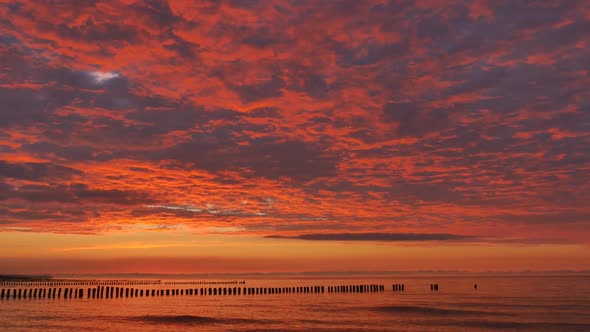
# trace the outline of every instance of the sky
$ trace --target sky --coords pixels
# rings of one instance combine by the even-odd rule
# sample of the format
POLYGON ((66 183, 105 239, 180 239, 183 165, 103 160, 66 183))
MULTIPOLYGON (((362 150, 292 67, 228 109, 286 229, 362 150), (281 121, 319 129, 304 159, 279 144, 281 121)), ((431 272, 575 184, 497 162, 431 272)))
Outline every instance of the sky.
POLYGON ((590 269, 590 8, 586 0, 552 1, 498 0, 355 0, 85 1, 0 1, 0 273, 146 273, 447 270, 494 271, 590 269))

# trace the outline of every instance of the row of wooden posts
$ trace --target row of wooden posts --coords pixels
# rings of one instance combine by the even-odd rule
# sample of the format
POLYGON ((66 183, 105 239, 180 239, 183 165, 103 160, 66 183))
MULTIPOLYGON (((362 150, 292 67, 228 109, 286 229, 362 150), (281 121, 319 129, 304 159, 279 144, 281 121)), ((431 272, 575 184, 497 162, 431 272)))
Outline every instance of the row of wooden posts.
MULTIPOLYGON (((222 287, 186 289, 142 289, 104 286, 100 286, 93 288, 87 288, 86 294, 86 298, 115 298, 168 296, 187 295, 213 296, 222 295, 256 295, 279 294, 296 294, 323 293, 327 290, 328 293, 354 293, 377 292, 385 291, 384 285, 348 285, 344 286, 308 286, 271 288, 267 287, 222 287)), ((13 289, 9 288, 0 290, 0 299, 42 298, 43 299, 47 298, 51 299, 56 298, 84 298, 84 289, 80 288, 37 288, 13 289)))
POLYGON ((332 286, 328 286, 328 293, 358 293, 377 292, 381 292, 385 290, 385 285, 370 284, 372 285, 354 285, 332 286))
POLYGON ((392 287, 392 291, 396 292, 399 291, 405 291, 405 284, 393 284, 392 287))
POLYGON ((230 285, 247 284, 244 280, 240 281, 236 280, 226 281, 167 281, 163 282, 160 280, 72 280, 70 279, 66 280, 52 279, 50 280, 38 280, 34 281, 28 280, 20 280, 0 281, 0 286, 47 286, 51 287, 56 286, 106 286, 129 285, 159 285, 163 284, 170 285, 230 285))
POLYGON ((65 280, 55 279, 47 279, 43 280, 20 280, 0 281, 0 286, 71 286, 83 286, 87 285, 94 286, 134 285, 158 285, 162 284, 162 280, 81 280, 63 279, 65 280))
POLYGON ((246 284, 246 283, 245 279, 241 281, 169 281, 163 282, 163 284, 170 285, 206 285, 204 284, 210 285, 214 284, 219 285, 229 285, 246 284))

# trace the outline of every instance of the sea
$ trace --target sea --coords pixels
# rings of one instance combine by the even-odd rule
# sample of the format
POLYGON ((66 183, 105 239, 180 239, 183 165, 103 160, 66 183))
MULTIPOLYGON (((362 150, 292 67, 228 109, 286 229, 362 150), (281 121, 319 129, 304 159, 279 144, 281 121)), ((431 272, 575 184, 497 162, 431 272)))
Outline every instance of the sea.
MULTIPOLYGON (((0 299, 0 331, 8 332, 13 331, 207 331, 590 331, 590 276, 421 276, 328 276, 250 277, 237 287, 292 287, 325 286, 325 293, 289 293, 285 294, 204 296, 196 295, 89 299, 84 292, 84 298, 36 299, 0 299), (345 293, 327 292, 329 286, 383 284, 385 291, 345 293), (404 291, 393 291, 393 284, 404 284, 404 291), (433 284, 438 284, 438 291, 430 289, 433 284)), ((162 284, 158 285, 132 286, 136 288, 155 289, 225 287, 215 285, 162 284)), ((170 279, 175 283, 190 281, 170 279)))

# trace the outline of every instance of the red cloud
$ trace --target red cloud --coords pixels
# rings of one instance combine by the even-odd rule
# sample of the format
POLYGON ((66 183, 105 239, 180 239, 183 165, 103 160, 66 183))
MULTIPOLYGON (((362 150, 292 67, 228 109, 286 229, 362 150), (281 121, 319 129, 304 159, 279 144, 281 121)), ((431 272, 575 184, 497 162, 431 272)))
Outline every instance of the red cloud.
POLYGON ((28 227, 47 232, 97 232, 126 223, 180 223, 192 226, 235 226, 243 233, 286 236, 311 233, 421 233, 488 236, 497 238, 557 236, 579 242, 590 219, 588 173, 590 169, 587 76, 584 47, 589 31, 585 1, 569 1, 552 6, 542 3, 514 6, 495 1, 455 2, 416 1, 403 3, 376 1, 296 2, 261 1, 238 5, 227 2, 156 1, 117 1, 46 3, 16 1, 0 8, 5 21, 1 22, 0 115, 0 216, 8 227, 28 227))

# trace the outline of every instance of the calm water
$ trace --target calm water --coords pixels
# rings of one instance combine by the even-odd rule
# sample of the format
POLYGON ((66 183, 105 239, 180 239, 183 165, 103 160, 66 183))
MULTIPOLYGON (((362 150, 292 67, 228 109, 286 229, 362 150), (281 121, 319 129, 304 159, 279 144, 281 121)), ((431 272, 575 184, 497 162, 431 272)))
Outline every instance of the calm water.
MULTIPOLYGON (((106 299, 29 299, 0 301, 0 331, 180 331, 330 331, 337 330, 360 331, 590 331, 590 277, 439 277, 435 278, 413 277, 389 278, 360 277, 332 279, 247 279, 246 287, 288 287, 321 285, 386 284, 386 291, 380 293, 292 294, 232 296, 183 296, 106 299), (391 291, 391 283, 404 283, 406 292, 391 291), (439 292, 430 292, 430 283, 439 283, 439 292), (476 281, 478 290, 472 288, 476 281)), ((177 288, 194 288, 210 286, 190 285, 177 288)))

